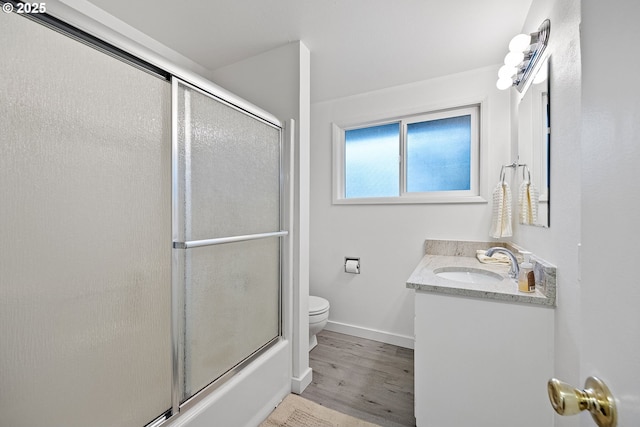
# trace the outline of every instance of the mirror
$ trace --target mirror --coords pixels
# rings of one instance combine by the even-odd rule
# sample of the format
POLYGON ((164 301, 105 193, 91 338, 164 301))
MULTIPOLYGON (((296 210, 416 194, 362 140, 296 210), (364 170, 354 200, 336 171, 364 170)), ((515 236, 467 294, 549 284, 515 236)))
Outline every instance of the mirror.
MULTIPOLYGON (((519 218, 519 222, 523 224, 546 227, 550 226, 550 205, 549 201, 550 185, 550 109, 549 86, 549 58, 546 58, 532 77, 532 83, 522 96, 518 104, 518 163, 527 165, 518 169, 520 185, 530 179, 529 195, 539 194, 537 206, 532 206, 532 215, 527 217, 528 219, 519 218)), ((520 187, 520 193, 524 189, 520 187)))

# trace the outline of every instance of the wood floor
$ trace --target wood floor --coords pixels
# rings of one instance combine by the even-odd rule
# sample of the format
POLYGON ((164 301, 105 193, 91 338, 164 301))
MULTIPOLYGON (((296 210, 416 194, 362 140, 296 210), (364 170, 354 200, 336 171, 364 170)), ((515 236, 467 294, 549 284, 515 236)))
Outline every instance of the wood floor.
POLYGON ((323 331, 317 336, 318 344, 310 353, 310 365, 313 370, 313 381, 305 390, 301 396, 327 407, 385 427, 415 427, 414 406, 414 357, 413 350, 329 331, 323 331))

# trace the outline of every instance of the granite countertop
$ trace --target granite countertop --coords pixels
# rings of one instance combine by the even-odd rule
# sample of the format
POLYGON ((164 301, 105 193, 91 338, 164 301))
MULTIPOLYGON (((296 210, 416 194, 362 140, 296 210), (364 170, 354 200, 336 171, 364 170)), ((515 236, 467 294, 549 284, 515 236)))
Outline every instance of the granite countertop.
MULTIPOLYGON (((509 264, 492 264, 482 263, 474 256, 440 255, 426 254, 422 259, 409 278, 406 283, 406 287, 419 291, 480 298, 518 303, 548 306, 555 307, 555 281, 551 290, 549 286, 541 290, 537 288, 534 293, 526 293, 518 291, 517 281, 508 276, 509 264), (460 282, 436 276, 434 270, 443 267, 454 267, 458 269, 481 269, 501 275, 504 279, 498 282, 489 284, 479 284, 460 282), (547 292, 553 290, 552 296, 547 292)), ((555 268, 553 272, 555 280, 555 268)))

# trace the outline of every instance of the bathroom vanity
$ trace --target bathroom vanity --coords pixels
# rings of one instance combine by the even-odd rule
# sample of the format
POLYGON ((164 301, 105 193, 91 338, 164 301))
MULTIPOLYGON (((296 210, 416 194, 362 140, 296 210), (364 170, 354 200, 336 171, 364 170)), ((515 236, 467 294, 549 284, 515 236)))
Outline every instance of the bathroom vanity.
POLYGON ((533 257, 537 289, 535 293, 518 293, 516 281, 508 276, 509 264, 482 264, 476 257, 476 250, 485 250, 492 246, 505 246, 517 253, 518 247, 504 243, 432 241, 425 242, 425 255, 408 280, 406 286, 415 290, 415 410, 417 426, 441 427, 452 426, 507 426, 536 427, 553 425, 553 411, 548 403, 546 381, 553 376, 553 345, 555 294, 555 267, 540 259, 533 257), (464 273, 467 270, 470 274, 441 274, 451 272, 464 273))

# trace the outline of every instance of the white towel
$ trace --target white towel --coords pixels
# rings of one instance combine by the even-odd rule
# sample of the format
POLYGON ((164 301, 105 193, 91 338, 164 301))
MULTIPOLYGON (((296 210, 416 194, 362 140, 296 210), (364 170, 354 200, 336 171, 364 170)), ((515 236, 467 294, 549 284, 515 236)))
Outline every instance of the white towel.
MULTIPOLYGON (((511 261, 510 257, 505 254, 500 252, 496 252, 490 257, 485 255, 487 250, 488 249, 476 250, 476 257, 481 263, 492 264, 501 264, 510 265, 511 261)), ((518 254, 515 254, 519 264, 522 260, 522 256, 518 254)))
POLYGON ((506 254, 498 252, 495 253, 490 257, 486 255, 486 249, 484 250, 477 250, 476 255, 477 259, 482 263, 493 264, 502 264, 509 265, 511 261, 509 257, 506 254))
POLYGON ((536 186, 527 180, 520 184, 518 206, 519 204, 519 222, 522 224, 527 224, 531 225, 537 223, 537 218, 539 197, 539 193, 536 186))
POLYGON ((500 181, 494 190, 493 195, 493 213, 492 224, 490 232, 490 236, 496 238, 507 237, 512 236, 511 213, 511 191, 509 186, 506 182, 500 181))

